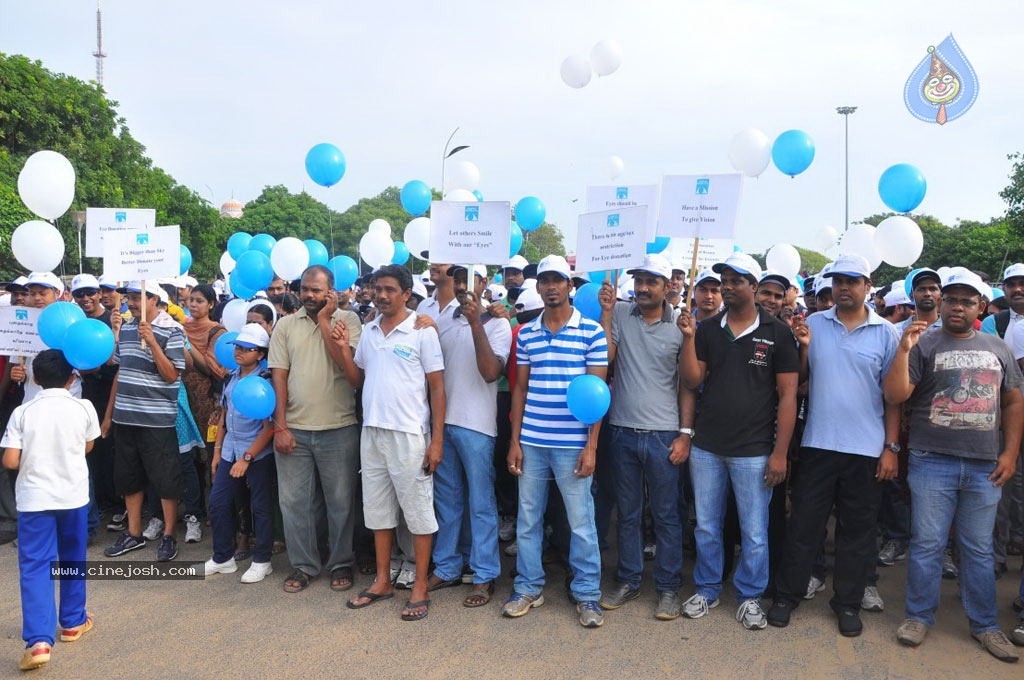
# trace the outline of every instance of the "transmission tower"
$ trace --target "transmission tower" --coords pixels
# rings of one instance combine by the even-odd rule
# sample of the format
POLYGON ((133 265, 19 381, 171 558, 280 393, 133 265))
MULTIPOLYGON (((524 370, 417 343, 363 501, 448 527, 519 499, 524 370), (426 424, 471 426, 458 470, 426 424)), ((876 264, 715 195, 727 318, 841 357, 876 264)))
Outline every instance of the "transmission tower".
POLYGON ((96 81, 101 87, 103 84, 103 59, 107 56, 102 47, 102 19, 99 1, 98 0, 96 14, 96 51, 92 54, 96 59, 96 81))

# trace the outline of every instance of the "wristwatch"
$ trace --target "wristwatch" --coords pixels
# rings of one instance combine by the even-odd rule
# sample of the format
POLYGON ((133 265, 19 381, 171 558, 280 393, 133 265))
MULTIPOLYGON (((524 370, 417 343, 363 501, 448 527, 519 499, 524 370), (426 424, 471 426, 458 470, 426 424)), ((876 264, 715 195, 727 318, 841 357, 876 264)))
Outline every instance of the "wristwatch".
POLYGON ((686 427, 682 427, 678 429, 679 434, 687 435, 692 438, 696 431, 692 428, 686 427))
POLYGON ((885 448, 889 450, 895 454, 899 454, 902 450, 901 445, 897 442, 891 442, 885 444, 885 448))
POLYGON ((245 453, 244 453, 242 457, 243 461, 247 462, 248 463, 252 463, 254 460, 254 456, 247 452, 245 453))

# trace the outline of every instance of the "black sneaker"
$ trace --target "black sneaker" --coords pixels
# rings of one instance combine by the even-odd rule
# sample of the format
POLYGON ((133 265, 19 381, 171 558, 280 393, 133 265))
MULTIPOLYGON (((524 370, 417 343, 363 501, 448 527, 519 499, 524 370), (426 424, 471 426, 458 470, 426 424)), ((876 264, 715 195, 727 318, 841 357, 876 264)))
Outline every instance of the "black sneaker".
POLYGON ((766 613, 767 622, 774 627, 785 627, 789 625, 791 614, 795 607, 792 603, 787 600, 781 599, 776 599, 766 613))
POLYGON ((172 536, 166 535, 162 537, 162 538, 157 551, 157 561, 162 562, 170 561, 176 558, 178 552, 176 539, 172 536))
POLYGON ((140 536, 136 538, 126 531, 123 531, 118 537, 114 544, 104 550, 104 555, 108 557, 114 557, 122 555, 131 551, 143 548, 147 542, 140 536))
POLYGON ((106 526, 107 530, 121 532, 126 531, 127 527, 127 511, 121 511, 119 512, 115 512, 111 517, 111 521, 106 526))
POLYGON ((836 612, 839 632, 846 637, 856 637, 861 635, 863 627, 857 610, 849 608, 845 608, 836 612))

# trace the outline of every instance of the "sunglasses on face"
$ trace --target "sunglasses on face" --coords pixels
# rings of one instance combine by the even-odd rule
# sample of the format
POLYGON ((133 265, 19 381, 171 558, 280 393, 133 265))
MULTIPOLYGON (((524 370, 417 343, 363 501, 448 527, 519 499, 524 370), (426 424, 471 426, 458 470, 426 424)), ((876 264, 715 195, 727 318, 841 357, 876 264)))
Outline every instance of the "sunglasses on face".
POLYGON ((99 294, 99 290, 92 288, 83 288, 85 289, 80 289, 73 292, 72 295, 74 298, 79 299, 86 297, 90 297, 99 294))
POLYGON ((260 348, 252 347, 252 348, 240 346, 241 345, 235 345, 235 351, 244 353, 253 352, 257 351, 260 348))

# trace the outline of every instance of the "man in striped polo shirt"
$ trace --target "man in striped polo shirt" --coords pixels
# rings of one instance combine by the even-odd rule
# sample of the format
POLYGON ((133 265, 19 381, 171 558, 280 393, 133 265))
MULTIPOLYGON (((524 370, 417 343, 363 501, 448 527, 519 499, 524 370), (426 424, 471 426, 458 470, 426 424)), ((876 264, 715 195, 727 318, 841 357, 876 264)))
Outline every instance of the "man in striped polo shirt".
POLYGON ((570 270, 565 258, 551 254, 539 263, 537 275, 537 290, 545 304, 544 312, 533 322, 521 329, 516 340, 517 373, 511 408, 512 432, 508 461, 510 472, 519 477, 518 547, 517 568, 513 594, 503 607, 503 615, 516 618, 543 604, 544 570, 542 565, 543 519, 548 497, 549 480, 556 483, 564 503, 572 535, 569 560, 573 575, 571 590, 583 627, 599 627, 604 621, 599 605, 601 565, 590 480, 595 466, 600 421, 589 427, 579 422, 567 408, 566 391, 573 378, 588 373, 604 379, 607 373, 608 349, 605 333, 599 324, 583 317, 568 301, 572 285, 570 270))
POLYGON ((157 561, 169 561, 177 556, 177 546, 174 534, 182 483, 175 426, 180 376, 185 367, 185 337, 179 326, 160 323, 158 316, 167 314, 157 310, 158 294, 147 291, 144 301, 140 282, 130 282, 118 291, 126 295, 133 319, 121 326, 113 357, 119 367, 110 402, 101 430, 105 438, 114 427, 114 482, 117 492, 124 495, 128 517, 128 527, 104 553, 110 558, 144 547, 141 524, 144 491, 149 484, 160 499, 164 518, 164 533, 157 551, 157 561), (146 304, 145 321, 141 320, 142 304, 146 304))

